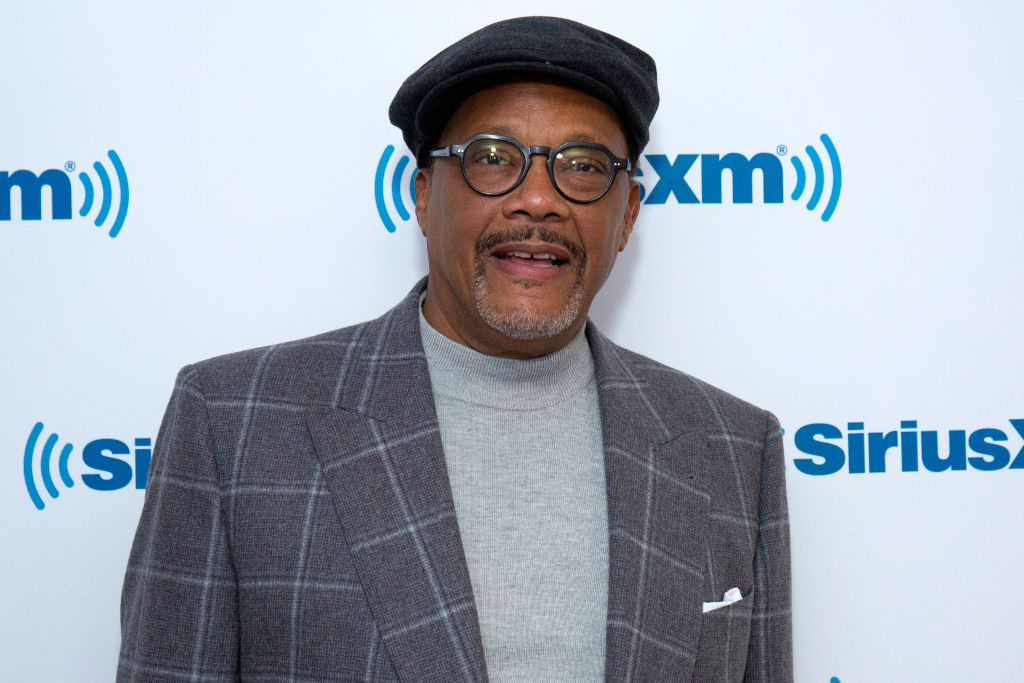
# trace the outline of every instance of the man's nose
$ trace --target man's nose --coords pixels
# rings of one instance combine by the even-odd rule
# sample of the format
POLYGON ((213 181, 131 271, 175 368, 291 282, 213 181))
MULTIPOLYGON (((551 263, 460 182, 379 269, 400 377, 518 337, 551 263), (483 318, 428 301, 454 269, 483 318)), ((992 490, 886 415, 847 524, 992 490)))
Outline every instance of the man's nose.
POLYGON ((555 188, 548 173, 546 156, 538 154, 532 157, 532 163, 523 180, 506 198, 505 213, 507 217, 517 213, 527 214, 531 220, 539 221, 549 218, 565 218, 569 210, 569 203, 555 188))

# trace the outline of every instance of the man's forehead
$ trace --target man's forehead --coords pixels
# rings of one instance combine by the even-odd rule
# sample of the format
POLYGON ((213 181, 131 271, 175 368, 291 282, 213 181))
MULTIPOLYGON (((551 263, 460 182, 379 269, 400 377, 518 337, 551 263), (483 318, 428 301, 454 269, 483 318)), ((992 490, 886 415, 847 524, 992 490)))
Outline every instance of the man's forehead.
MULTIPOLYGON (((583 142, 591 142, 596 143, 601 141, 598 136, 580 129, 572 129, 565 133, 565 138, 569 140, 583 142)), ((515 137, 524 133, 520 127, 512 126, 492 125, 494 126, 488 126, 489 130, 487 132, 510 137, 515 137)))

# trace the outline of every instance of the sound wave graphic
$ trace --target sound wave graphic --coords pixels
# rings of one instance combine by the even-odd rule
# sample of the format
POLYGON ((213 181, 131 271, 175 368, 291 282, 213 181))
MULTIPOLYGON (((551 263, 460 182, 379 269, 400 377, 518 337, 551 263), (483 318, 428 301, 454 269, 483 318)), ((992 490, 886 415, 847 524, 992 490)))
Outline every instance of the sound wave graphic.
MULTIPOLYGON (((826 134, 822 134, 820 138, 830 161, 832 179, 830 195, 820 219, 826 222, 831 218, 835 210, 841 192, 842 178, 841 167, 836 149, 830 137, 826 134)), ((813 211, 817 206, 822 196, 825 182, 825 173, 821 157, 813 146, 807 145, 805 150, 810 160, 814 175, 814 185, 807 203, 807 209, 813 211)), ((804 191, 806 183, 806 174, 802 161, 797 155, 793 155, 790 159, 797 175, 796 185, 791 196, 792 200, 798 200, 804 191)))
MULTIPOLYGON (((33 469, 36 444, 44 428, 43 423, 37 422, 29 435, 24 452, 23 471, 26 487, 30 498, 38 510, 43 510, 45 506, 37 488, 33 469)), ((52 476, 51 456, 59 438, 57 434, 53 433, 47 439, 43 447, 38 466, 38 471, 44 488, 51 498, 55 499, 60 495, 52 476)), ((73 487, 74 483, 68 470, 68 459, 73 450, 72 444, 68 443, 63 446, 58 457, 57 468, 61 481, 65 487, 69 488, 73 487)))
MULTIPOLYGON (((399 218, 403 221, 409 221, 410 213, 404 204, 402 189, 407 186, 411 206, 415 206, 415 192, 414 181, 418 168, 413 166, 407 182, 403 180, 403 176, 413 158, 408 155, 402 155, 390 171, 390 194, 392 205, 399 218)), ((389 174, 389 163, 395 150, 394 145, 388 144, 381 156, 377 166, 374 182, 374 194, 377 210, 385 229, 390 233, 395 233, 396 225, 390 214, 385 199, 385 189, 386 179, 389 174)))
MULTIPOLYGON (((108 155, 118 181, 119 187, 118 210, 109 231, 109 235, 112 239, 118 235, 123 225, 127 212, 129 200, 129 188, 124 167, 117 153, 113 150, 109 150, 108 155)), ((103 165, 98 161, 93 164, 93 168, 99 180, 100 190, 100 205, 94 221, 95 226, 100 227, 108 219, 112 203, 112 186, 109 174, 103 165)), ((94 185, 90 177, 84 172, 80 172, 79 177, 84 189, 84 200, 78 215, 83 217, 87 216, 93 206, 95 197, 94 185)))

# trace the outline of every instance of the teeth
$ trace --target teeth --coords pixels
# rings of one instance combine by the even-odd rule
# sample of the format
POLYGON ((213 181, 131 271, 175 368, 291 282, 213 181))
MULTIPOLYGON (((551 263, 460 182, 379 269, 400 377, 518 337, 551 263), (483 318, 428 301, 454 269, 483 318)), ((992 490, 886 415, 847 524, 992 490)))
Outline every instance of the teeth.
POLYGON ((549 260, 553 261, 558 259, 556 256, 550 253, 545 253, 531 254, 521 251, 511 251, 506 253, 509 255, 524 259, 549 260))

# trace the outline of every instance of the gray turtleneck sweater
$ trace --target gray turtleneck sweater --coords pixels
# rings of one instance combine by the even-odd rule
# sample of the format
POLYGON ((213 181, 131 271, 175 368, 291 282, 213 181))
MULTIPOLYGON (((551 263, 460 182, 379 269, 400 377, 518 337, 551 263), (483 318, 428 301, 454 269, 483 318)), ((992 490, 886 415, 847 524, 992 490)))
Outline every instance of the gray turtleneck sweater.
POLYGON ((589 346, 582 331, 562 350, 541 358, 522 360, 483 355, 438 333, 420 315, 420 327, 430 375, 457 518, 479 618, 488 675, 491 681, 603 681, 604 674, 608 576, 608 529, 603 449, 595 375, 589 346))

